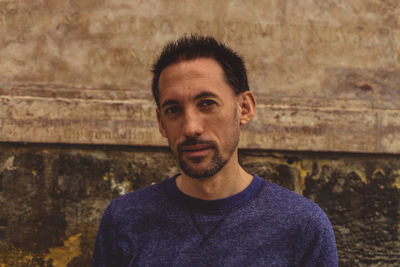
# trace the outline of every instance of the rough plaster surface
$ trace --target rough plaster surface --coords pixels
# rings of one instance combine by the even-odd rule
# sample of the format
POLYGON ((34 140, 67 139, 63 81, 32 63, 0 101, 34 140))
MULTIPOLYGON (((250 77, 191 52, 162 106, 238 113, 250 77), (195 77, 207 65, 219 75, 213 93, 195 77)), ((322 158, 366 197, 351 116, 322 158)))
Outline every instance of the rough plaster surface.
MULTIPOLYGON (((120 195, 143 187, 171 176, 177 172, 176 164, 167 149, 133 147, 37 145, 0 144, 0 266, 89 266, 91 254, 97 229, 101 215, 110 200, 120 195)), ((242 150, 240 154, 240 162, 249 171, 301 194, 313 200, 323 208, 331 220, 337 241, 340 266, 395 266, 400 260, 400 160, 398 156, 390 155, 281 152, 242 150)))
POLYGON ((317 202, 327 213, 332 221, 337 241, 341 266, 395 266, 400 260, 400 74, 400 3, 396 0, 321 1, 317 0, 227 1, 102 0, 30 1, 0 0, 0 142, 39 142, 43 145, 22 145, 14 143, 0 143, 0 266, 89 266, 92 248, 101 213, 112 198, 161 180, 178 171, 159 134, 150 89, 150 66, 165 42, 188 33, 210 34, 228 43, 244 57, 247 65, 251 90, 256 94, 258 109, 254 121, 242 130, 240 162, 250 171, 304 195, 317 202), (291 152, 287 151, 336 151, 372 153, 366 154, 291 152), (136 146, 87 146, 83 144, 112 144, 136 146), (72 145, 46 145, 42 143, 68 143, 72 145), (259 149, 278 150, 288 152, 269 152, 259 149))
POLYGON ((249 73, 250 86, 256 95, 259 106, 254 126, 247 128, 241 142, 242 148, 297 150, 400 153, 400 127, 397 121, 400 110, 400 6, 397 0, 386 1, 362 0, 350 1, 303 1, 283 0, 263 1, 259 0, 243 1, 141 1, 105 0, 67 1, 0 1, 0 127, 0 141, 100 144, 165 145, 160 136, 154 134, 157 130, 150 90, 151 64, 165 42, 189 33, 210 34, 228 43, 244 56, 249 73))

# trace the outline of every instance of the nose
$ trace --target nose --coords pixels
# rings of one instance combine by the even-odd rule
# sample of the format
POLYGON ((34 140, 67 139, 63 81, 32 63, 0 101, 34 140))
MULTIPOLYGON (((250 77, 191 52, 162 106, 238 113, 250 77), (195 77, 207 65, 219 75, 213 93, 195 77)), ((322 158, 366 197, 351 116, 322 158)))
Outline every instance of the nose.
POLYGON ((183 132, 186 137, 198 137, 202 134, 204 129, 201 117, 197 113, 196 111, 186 110, 185 113, 183 125, 183 132))

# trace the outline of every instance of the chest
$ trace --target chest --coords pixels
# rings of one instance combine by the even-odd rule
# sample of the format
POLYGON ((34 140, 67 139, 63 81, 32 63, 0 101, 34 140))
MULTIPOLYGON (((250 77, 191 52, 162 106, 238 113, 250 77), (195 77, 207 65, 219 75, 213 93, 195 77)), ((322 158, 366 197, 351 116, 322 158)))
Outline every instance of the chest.
POLYGON ((225 214, 196 214, 184 213, 177 217, 171 218, 167 216, 151 216, 131 225, 126 225, 120 233, 119 244, 120 258, 123 266, 220 266, 263 266, 267 265, 288 266, 294 257, 297 235, 288 229, 282 230, 279 224, 272 224, 263 220, 261 216, 249 214, 241 220, 238 214, 233 213, 225 214))

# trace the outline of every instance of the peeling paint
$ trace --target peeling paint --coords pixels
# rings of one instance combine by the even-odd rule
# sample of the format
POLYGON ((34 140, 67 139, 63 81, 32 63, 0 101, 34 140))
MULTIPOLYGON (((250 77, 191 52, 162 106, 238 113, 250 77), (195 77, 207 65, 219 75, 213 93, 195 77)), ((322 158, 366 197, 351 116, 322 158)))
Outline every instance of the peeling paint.
POLYGON ((367 184, 368 183, 367 178, 365 174, 365 173, 362 172, 356 169, 351 169, 351 171, 355 172, 357 175, 361 180, 364 184, 367 184))
POLYGON ((132 191, 132 183, 127 180, 123 180, 122 182, 118 182, 112 169, 111 171, 104 174, 103 176, 103 180, 105 181, 109 181, 111 190, 116 190, 120 196, 121 195, 122 195, 132 191))
MULTIPOLYGON (((119 147, 91 147, 75 145, 64 146, 36 144, 23 145, 3 144, 0 148, 1 167, 6 171, 5 165, 16 170, 0 172, 0 178, 4 197, 0 199, 0 208, 0 212, 0 265, 15 266, 90 266, 91 254, 101 215, 111 199, 130 191, 135 190, 160 181, 176 173, 178 169, 176 162, 167 148, 119 147), (107 157, 99 160, 99 153, 107 157), (7 238, 5 243, 3 237, 7 238)), ((400 244, 397 237, 400 230, 398 205, 400 198, 400 155, 333 154, 329 153, 279 152, 256 150, 239 150, 239 160, 244 168, 250 172, 303 195, 313 200, 325 210, 333 225, 339 250, 339 258, 341 266, 366 265, 393 266, 393 261, 400 250, 400 244)))
POLYGON ((109 175, 110 175, 108 172, 104 174, 106 175, 103 176, 103 180, 105 181, 109 181, 109 175))
POLYGON ((0 173, 4 171, 5 170, 10 170, 8 171, 16 170, 16 167, 14 165, 14 156, 12 156, 8 158, 3 165, 3 166, 0 167, 0 173))
POLYGON ((303 161, 299 161, 298 166, 300 178, 300 192, 304 192, 303 191, 305 188, 305 180, 307 175, 309 174, 310 168, 307 168, 303 161))
POLYGON ((46 261, 52 261, 52 263, 53 267, 67 267, 70 262, 76 257, 77 257, 82 253, 80 249, 80 245, 81 241, 80 238, 82 234, 80 233, 75 235, 74 235, 69 238, 65 241, 64 242, 64 246, 52 248, 49 248, 50 253, 43 259, 46 261))
POLYGON ((399 189, 400 189, 400 169, 396 170, 394 170, 393 173, 396 177, 395 182, 394 181, 393 186, 399 189))
POLYGON ((376 169, 375 169, 372 174, 373 178, 374 177, 379 173, 382 175, 386 172, 380 168, 376 169))
POLYGON ((119 195, 123 195, 133 190, 130 188, 132 187, 130 182, 128 181, 124 181, 120 183, 116 181, 114 177, 111 177, 111 189, 113 190, 117 190, 119 194, 119 195))
POLYGON ((1 251, 0 249, 0 267, 7 267, 32 266, 39 267, 40 265, 34 263, 35 255, 29 252, 24 251, 13 246, 11 246, 6 249, 6 251, 1 251), (5 252, 6 257, 2 257, 4 252, 5 252))

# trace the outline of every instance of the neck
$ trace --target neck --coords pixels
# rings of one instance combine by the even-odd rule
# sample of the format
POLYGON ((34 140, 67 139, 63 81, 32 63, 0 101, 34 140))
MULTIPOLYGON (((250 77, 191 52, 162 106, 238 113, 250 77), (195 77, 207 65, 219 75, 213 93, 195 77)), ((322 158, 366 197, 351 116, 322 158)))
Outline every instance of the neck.
POLYGON ((212 200, 226 198, 242 191, 252 182, 252 176, 243 169, 239 164, 237 158, 237 151, 224 167, 215 175, 210 177, 197 179, 192 178, 181 172, 181 175, 177 177, 176 182, 178 188, 184 193, 192 197, 207 200, 212 200))

